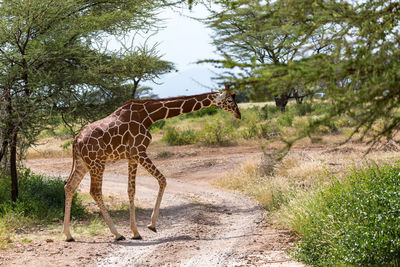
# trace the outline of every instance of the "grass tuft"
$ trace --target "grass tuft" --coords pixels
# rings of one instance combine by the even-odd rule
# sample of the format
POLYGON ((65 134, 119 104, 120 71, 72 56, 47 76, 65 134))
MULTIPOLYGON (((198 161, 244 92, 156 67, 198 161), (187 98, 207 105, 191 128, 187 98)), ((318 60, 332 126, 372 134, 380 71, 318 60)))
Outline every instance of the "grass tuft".
POLYGON ((167 142, 168 145, 184 145, 193 144, 197 142, 198 137, 196 133, 196 131, 190 129, 184 130, 179 130, 173 127, 168 127, 165 134, 163 140, 167 142))

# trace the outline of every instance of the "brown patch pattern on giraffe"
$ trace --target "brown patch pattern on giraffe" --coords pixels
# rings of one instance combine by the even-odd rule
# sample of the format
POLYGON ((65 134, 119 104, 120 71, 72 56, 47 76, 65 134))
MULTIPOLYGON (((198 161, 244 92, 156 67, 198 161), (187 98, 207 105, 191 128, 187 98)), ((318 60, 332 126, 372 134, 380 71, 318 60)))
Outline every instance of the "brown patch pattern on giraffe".
POLYGON ((235 102, 234 96, 226 92, 213 92, 200 95, 148 100, 130 100, 111 114, 105 118, 85 126, 75 138, 73 144, 73 164, 71 173, 65 185, 65 203, 64 230, 68 242, 74 240, 69 230, 71 204, 73 195, 85 174, 89 172, 91 177, 90 194, 96 202, 107 224, 117 240, 121 240, 125 238, 118 233, 113 222, 106 209, 102 197, 102 180, 106 161, 114 161, 122 159, 128 159, 128 168, 129 172, 128 183, 128 194, 130 202, 130 225, 134 239, 142 239, 136 226, 134 201, 135 191, 135 180, 138 163, 142 165, 148 172, 156 178, 159 184, 159 191, 148 229, 156 232, 156 223, 162 198, 166 185, 166 179, 147 156, 146 151, 151 141, 151 135, 148 130, 151 124, 157 121, 211 106, 218 106, 227 111, 233 113, 235 117, 240 118, 240 112, 235 102))

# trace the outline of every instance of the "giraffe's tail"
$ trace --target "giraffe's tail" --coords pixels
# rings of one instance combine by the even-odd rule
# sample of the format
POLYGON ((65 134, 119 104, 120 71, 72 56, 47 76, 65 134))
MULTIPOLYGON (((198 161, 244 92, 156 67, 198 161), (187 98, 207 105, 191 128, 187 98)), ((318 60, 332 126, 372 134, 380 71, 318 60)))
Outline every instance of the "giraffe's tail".
POLYGON ((66 190, 67 184, 72 178, 74 172, 75 166, 76 156, 75 149, 76 139, 74 139, 72 146, 72 155, 73 159, 72 162, 72 166, 70 174, 67 180, 65 181, 64 182, 64 196, 63 209, 63 213, 65 217, 65 209, 66 193, 65 188, 66 190))
POLYGON ((75 138, 72 144, 72 166, 70 174, 68 178, 65 182, 65 185, 71 180, 75 169, 76 155, 75 151, 76 145, 76 138, 75 138))

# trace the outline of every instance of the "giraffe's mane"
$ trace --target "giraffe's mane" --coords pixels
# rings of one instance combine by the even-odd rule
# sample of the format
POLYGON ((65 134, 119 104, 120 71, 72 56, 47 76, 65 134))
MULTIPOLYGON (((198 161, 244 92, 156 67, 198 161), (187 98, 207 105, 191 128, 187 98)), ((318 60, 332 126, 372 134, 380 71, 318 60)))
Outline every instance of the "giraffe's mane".
POLYGON ((171 101, 175 100, 179 100, 190 99, 190 98, 204 96, 212 94, 216 94, 219 92, 210 92, 208 93, 199 94, 195 95, 183 96, 164 98, 156 99, 132 99, 127 101, 124 105, 132 103, 139 103, 154 102, 171 101))

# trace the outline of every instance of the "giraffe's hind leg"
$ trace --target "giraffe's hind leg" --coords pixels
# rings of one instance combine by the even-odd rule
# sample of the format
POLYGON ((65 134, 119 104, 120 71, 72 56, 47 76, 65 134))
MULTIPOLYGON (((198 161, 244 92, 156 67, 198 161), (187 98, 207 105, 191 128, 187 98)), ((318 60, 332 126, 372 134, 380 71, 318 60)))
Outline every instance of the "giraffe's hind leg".
POLYGON ((162 173, 159 171, 148 157, 146 153, 141 153, 139 159, 140 164, 151 174, 156 178, 159 184, 159 189, 157 198, 156 202, 151 218, 151 224, 148 225, 148 228, 153 231, 156 232, 156 223, 158 218, 160 205, 161 203, 162 198, 166 185, 166 180, 162 173))
POLYGON ((137 169, 138 162, 137 164, 137 159, 130 159, 129 162, 128 168, 129 172, 128 181, 128 193, 130 205, 130 227, 133 233, 133 238, 131 239, 142 239, 137 229, 137 226, 135 216, 135 206, 134 202, 135 196, 135 187, 136 189, 135 182, 135 181, 137 169))
POLYGON ((90 193, 93 198, 98 206, 110 230, 115 236, 115 240, 119 241, 120 240, 125 240, 125 237, 118 233, 114 224, 109 214, 106 209, 102 196, 102 182, 104 170, 104 163, 99 163, 90 169, 91 182, 90 187, 90 193))
POLYGON ((76 159, 74 163, 75 167, 72 172, 64 187, 65 193, 65 207, 64 220, 63 231, 66 236, 66 241, 70 242, 74 240, 70 232, 70 228, 69 223, 70 225, 71 209, 72 199, 75 192, 78 186, 87 172, 87 169, 84 163, 81 159, 76 159))

